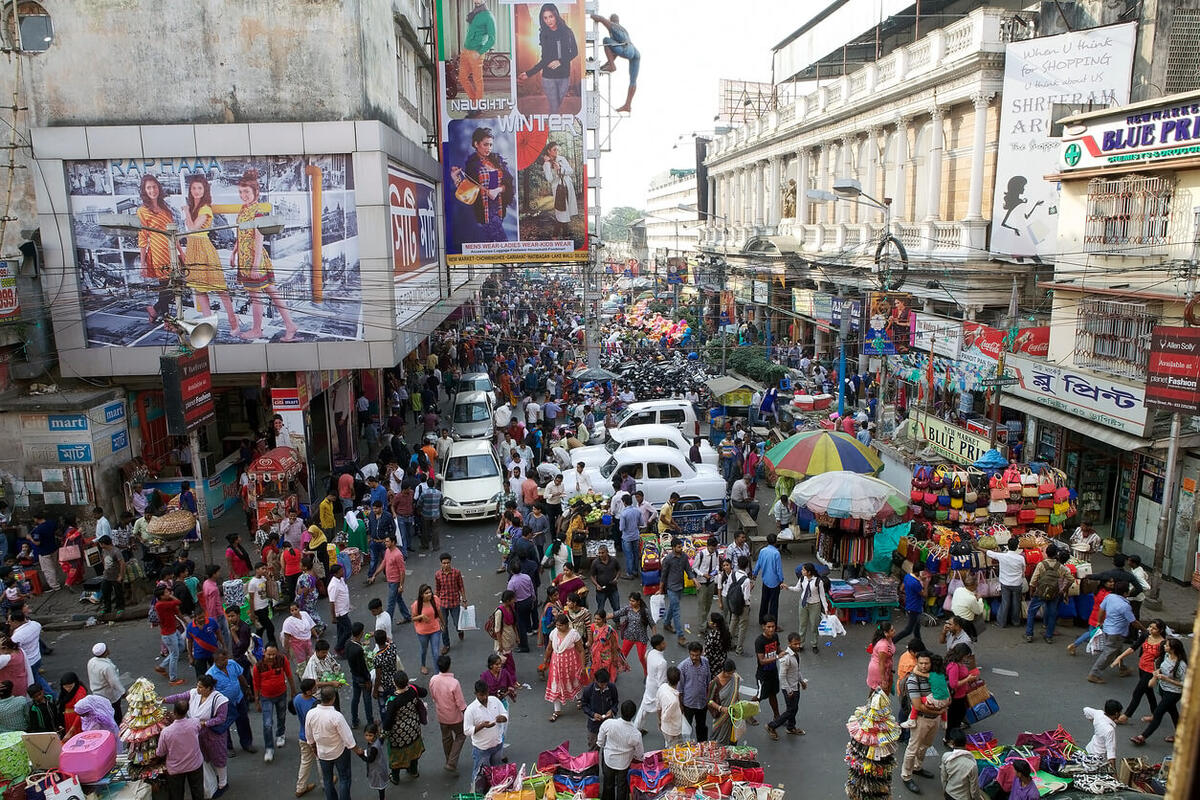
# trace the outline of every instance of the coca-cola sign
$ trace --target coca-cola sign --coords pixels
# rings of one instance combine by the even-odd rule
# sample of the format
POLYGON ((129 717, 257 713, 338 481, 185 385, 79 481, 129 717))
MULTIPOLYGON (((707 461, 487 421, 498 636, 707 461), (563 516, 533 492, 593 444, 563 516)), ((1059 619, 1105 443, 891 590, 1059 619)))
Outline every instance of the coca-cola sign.
MULTIPOLYGON (((963 326, 963 350, 975 349, 992 360, 998 360, 1000 352, 1004 347, 1005 332, 980 323, 966 322, 963 326)), ((1022 353, 1035 358, 1046 358, 1048 353, 1049 337, 1049 326, 1020 328, 1008 352, 1022 353)))

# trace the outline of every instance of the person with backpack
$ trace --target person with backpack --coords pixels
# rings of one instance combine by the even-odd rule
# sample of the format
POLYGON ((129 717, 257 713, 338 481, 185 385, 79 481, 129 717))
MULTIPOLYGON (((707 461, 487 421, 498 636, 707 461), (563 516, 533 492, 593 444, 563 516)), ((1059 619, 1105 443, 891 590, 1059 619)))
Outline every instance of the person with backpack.
POLYGON ((720 608, 724 611, 732 639, 736 644, 735 653, 740 656, 744 654, 744 644, 747 633, 750 613, 750 597, 753 586, 753 582, 749 574, 749 558, 743 555, 738 557, 736 568, 727 560, 722 562, 722 571, 718 581, 717 595, 720 608))
POLYGON ((516 667, 513 653, 518 644, 517 615, 515 593, 507 589, 501 593, 501 603, 484 622, 484 632, 494 640, 494 652, 504 660, 503 670, 516 679, 516 667))
POLYGON ((1058 613, 1059 602, 1072 578, 1070 571, 1058 561, 1059 549, 1052 544, 1047 550, 1045 559, 1038 563, 1030 579, 1030 602, 1026 621, 1025 640, 1029 643, 1033 642, 1034 626, 1038 610, 1044 610, 1045 624, 1044 639, 1048 644, 1052 644, 1058 613))

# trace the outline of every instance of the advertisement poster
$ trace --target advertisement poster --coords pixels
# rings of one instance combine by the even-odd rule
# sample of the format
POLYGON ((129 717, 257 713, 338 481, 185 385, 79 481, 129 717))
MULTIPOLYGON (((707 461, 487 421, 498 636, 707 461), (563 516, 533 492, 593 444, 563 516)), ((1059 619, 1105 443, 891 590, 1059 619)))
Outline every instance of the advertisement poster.
POLYGON ((218 345, 247 342, 356 341, 362 338, 362 306, 354 183, 349 154, 222 158, 208 157, 66 161, 65 168, 77 268, 88 347, 172 346, 178 336, 164 325, 163 317, 175 314, 175 290, 172 284, 172 241, 167 235, 146 231, 115 230, 99 226, 98 214, 127 214, 134 225, 161 230, 178 227, 176 256, 184 285, 184 318, 216 316, 218 345), (236 228, 237 224, 268 215, 283 218, 284 230, 275 236, 236 228))
POLYGON ((1147 372, 1145 404, 1150 407, 1194 416, 1200 409, 1200 328, 1176 326, 1155 326, 1152 333, 1150 357, 1147 372))
POLYGON ((910 351, 913 324, 913 314, 910 294, 899 292, 869 292, 864 317, 863 353, 867 355, 891 355, 904 354, 910 351))
POLYGON ((17 263, 13 261, 1 260, 0 265, 0 320, 17 316, 20 310, 17 282, 17 263))
POLYGON ((396 310, 395 325, 398 330, 403 330, 442 298, 439 258, 440 225, 437 216, 437 190, 434 185, 393 165, 389 165, 389 206, 396 310))
POLYGON ((919 312, 915 312, 912 344, 915 349, 930 351, 937 355, 957 360, 961 351, 963 325, 961 321, 937 317, 919 312))
POLYGON ((587 257, 584 132, 585 50, 586 15, 583 0, 567 0, 555 3, 530 3, 495 0, 438 0, 435 4, 440 96, 442 106, 440 140, 445 182, 446 253, 449 264, 557 262, 585 261, 587 257))
POLYGON ((1137 23, 1129 23, 1007 43, 1006 50, 990 247, 995 256, 1018 259, 1050 256, 1054 252, 1058 217, 1058 186, 1043 177, 1057 172, 1060 152, 1059 140, 1050 136, 1051 117, 1056 104, 1070 106, 1077 111, 1127 104, 1137 23))

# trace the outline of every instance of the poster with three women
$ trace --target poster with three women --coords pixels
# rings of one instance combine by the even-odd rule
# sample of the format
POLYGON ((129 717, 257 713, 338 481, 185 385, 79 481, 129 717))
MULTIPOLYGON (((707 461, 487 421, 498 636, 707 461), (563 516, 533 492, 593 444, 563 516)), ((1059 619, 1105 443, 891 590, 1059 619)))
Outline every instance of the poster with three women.
POLYGON ((435 4, 441 104, 441 143, 445 185, 446 254, 448 264, 585 261, 587 257, 585 146, 585 0, 533 3, 508 0, 437 0, 435 4))
POLYGON ((362 339, 362 304, 354 178, 349 154, 223 158, 209 157, 67 161, 65 167, 79 285, 88 347, 170 346, 178 340, 168 321, 177 314, 177 301, 182 291, 184 319, 207 318, 217 326, 216 344, 319 341, 356 341, 362 339), (126 215, 137 230, 112 229, 99 224, 104 214, 126 215), (263 231, 243 224, 268 216, 283 221, 282 232, 263 231))

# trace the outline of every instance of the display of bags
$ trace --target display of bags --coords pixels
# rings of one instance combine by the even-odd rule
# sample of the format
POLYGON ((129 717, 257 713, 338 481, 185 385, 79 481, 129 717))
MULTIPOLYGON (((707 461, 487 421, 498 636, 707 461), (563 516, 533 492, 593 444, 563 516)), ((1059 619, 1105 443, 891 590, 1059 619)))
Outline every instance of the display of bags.
POLYGON ((74 776, 66 776, 57 771, 49 771, 24 778, 25 794, 26 800, 84 800, 85 794, 78 779, 74 776))

